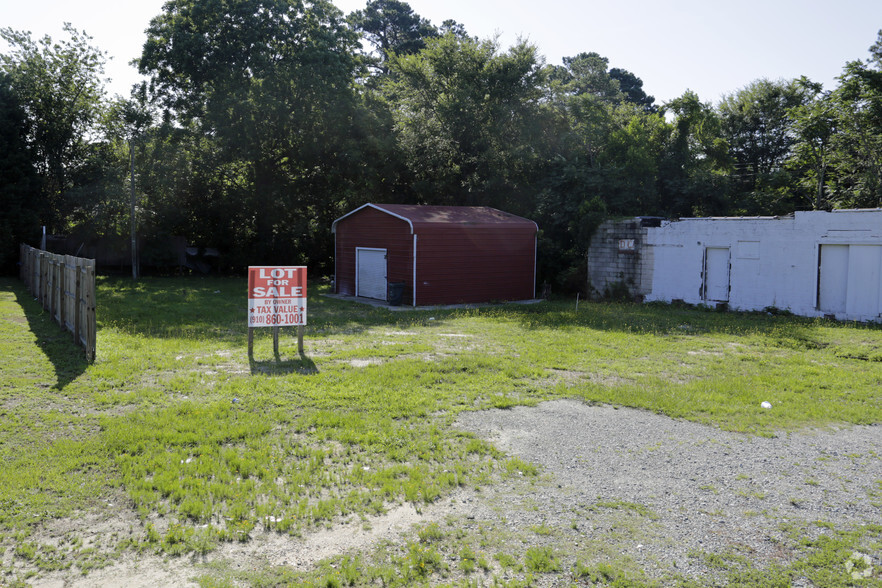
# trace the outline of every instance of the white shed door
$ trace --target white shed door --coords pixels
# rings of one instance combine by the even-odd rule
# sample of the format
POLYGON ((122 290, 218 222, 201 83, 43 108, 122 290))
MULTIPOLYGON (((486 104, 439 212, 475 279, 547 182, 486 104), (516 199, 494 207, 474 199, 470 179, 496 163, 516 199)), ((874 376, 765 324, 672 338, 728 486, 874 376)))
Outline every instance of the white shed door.
POLYGON ((709 248, 706 249, 705 273, 705 299, 709 301, 724 302, 728 301, 729 297, 729 248, 709 248))
POLYGON ((382 300, 386 299, 386 249, 356 248, 356 296, 382 300))
POLYGON ((845 314, 848 288, 849 250, 849 245, 820 245, 819 309, 823 312, 829 314, 845 314))

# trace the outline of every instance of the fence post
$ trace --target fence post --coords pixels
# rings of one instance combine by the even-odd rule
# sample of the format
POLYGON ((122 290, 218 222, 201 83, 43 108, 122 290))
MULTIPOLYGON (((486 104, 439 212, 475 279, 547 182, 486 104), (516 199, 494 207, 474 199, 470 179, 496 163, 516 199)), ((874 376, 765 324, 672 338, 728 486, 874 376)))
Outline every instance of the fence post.
POLYGON ((56 257, 50 254, 49 258, 47 280, 47 290, 48 294, 47 301, 47 307, 52 321, 59 322, 55 315, 55 304, 56 288, 58 284, 56 279, 57 261, 56 257))
POLYGON ((39 301, 41 300, 41 293, 40 291, 42 271, 42 254, 38 252, 35 256, 34 281, 34 289, 32 292, 33 296, 39 301))
POLYGON ((81 308, 82 293, 81 290, 81 272, 78 264, 75 264, 75 290, 74 299, 75 303, 74 332, 74 338, 78 345, 81 344, 80 331, 80 322, 82 317, 81 308))
MULTIPOLYGON (((82 273, 85 274, 84 296, 85 310, 85 323, 86 339, 85 346, 87 357, 90 362, 94 362, 96 356, 97 338, 96 312, 95 271, 95 260, 83 260, 82 273)), ((78 267, 78 274, 81 272, 78 267)))

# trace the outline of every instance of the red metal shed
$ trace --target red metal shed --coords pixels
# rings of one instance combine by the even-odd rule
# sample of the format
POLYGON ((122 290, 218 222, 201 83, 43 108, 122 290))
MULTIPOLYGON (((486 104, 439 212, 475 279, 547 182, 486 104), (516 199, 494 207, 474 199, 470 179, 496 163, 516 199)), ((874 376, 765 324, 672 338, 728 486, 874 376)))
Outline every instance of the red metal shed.
POLYGON ((366 204, 333 222, 332 231, 335 235, 335 292, 341 294, 387 300, 388 284, 403 284, 402 303, 413 306, 530 299, 535 297, 537 226, 535 222, 488 207, 472 207, 366 204))

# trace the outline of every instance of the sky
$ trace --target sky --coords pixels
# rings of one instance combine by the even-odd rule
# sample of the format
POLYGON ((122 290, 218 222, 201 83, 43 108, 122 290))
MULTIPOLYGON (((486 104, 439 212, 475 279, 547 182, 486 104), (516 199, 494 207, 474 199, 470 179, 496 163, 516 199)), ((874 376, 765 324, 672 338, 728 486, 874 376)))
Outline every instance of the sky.
MULTIPOLYGON (((759 79, 791 79, 804 75, 832 90, 847 61, 866 60, 882 26, 882 0, 752 0, 727 1, 711 0, 531 0, 410 0, 413 11, 437 25, 449 18, 461 23, 471 35, 484 39, 496 37, 503 50, 523 38, 536 45, 548 64, 560 64, 563 57, 594 51, 609 59, 609 66, 629 70, 644 81, 644 90, 662 103, 682 95, 687 89, 696 92, 702 101, 714 103, 759 79)), ((31 32, 35 39, 47 34, 56 39, 62 38, 64 21, 94 37, 91 43, 112 57, 106 67, 109 94, 126 95, 140 77, 129 63, 140 54, 149 20, 160 13, 165 0, 30 0, 0 0, 0 26, 31 32)), ((364 7, 367 0, 332 0, 345 14, 364 7)), ((0 53, 9 50, 0 42, 0 53)))

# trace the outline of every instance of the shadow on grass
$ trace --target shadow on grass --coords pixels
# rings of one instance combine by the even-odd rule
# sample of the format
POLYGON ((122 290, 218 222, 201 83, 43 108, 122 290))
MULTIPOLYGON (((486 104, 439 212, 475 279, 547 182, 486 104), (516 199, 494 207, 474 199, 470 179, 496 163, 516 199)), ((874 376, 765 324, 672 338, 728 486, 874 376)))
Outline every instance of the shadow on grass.
MULTIPOLYGON (((519 323, 525 329, 586 329, 680 337, 701 336, 709 333, 769 336, 782 347, 817 350, 828 344, 817 328, 836 326, 835 322, 822 319, 780 315, 773 312, 719 312, 711 309, 680 304, 607 302, 584 302, 577 308, 574 300, 558 299, 532 305, 504 304, 474 309, 436 309, 393 312, 389 310, 324 296, 329 290, 325 284, 309 283, 309 333, 322 337, 339 334, 356 335, 375 327, 407 328, 411 326, 440 327, 445 320, 473 317, 498 318, 519 323)), ((147 278, 136 282, 120 278, 100 278, 99 283, 99 325, 155 337, 204 337, 229 339, 239 346, 247 335, 247 299, 245 277, 189 277, 185 278, 147 278)), ((259 368, 279 373, 278 367, 290 362, 259 363, 259 368)), ((880 330, 880 326, 842 323, 850 328, 880 330)), ((296 371, 300 366, 296 360, 288 371, 296 371)))
MULTIPOLYGON (((232 339, 239 343, 247 334, 247 282, 244 277, 175 277, 143 278, 136 282, 125 278, 98 276, 98 316, 99 326, 152 337, 167 338, 207 337, 232 339)), ((310 283, 308 292, 309 330, 316 333, 359 333, 375 326, 409 324, 415 320, 406 313, 394 313, 388 310, 332 299, 322 295, 328 287, 310 283)))
POLYGON ((83 348, 75 343, 72 334, 56 323, 47 311, 43 310, 41 306, 19 281, 11 279, 4 279, 0 287, 9 289, 13 291, 39 347, 53 365, 56 377, 56 382, 53 388, 57 390, 62 390, 85 371, 89 365, 83 348))
POLYGON ((298 358, 290 359, 282 359, 278 354, 271 360, 258 361, 253 358, 249 358, 251 371, 251 375, 266 375, 273 376, 288 375, 294 373, 298 373, 302 375, 310 375, 318 373, 318 369, 313 360, 308 357, 305 353, 300 353, 298 358))
POLYGON ((704 307, 674 303, 586 302, 576 310, 571 301, 558 300, 540 305, 527 306, 509 305, 502 309, 485 309, 479 312, 486 315, 502 314, 519 322, 525 328, 551 328, 563 330, 581 328, 628 333, 686 337, 694 335, 714 334, 735 335, 760 334, 780 342, 783 346, 809 349, 822 348, 827 344, 818 339, 818 327, 838 327, 882 331, 882 326, 870 323, 837 322, 828 319, 807 317, 764 311, 721 311, 704 307))

